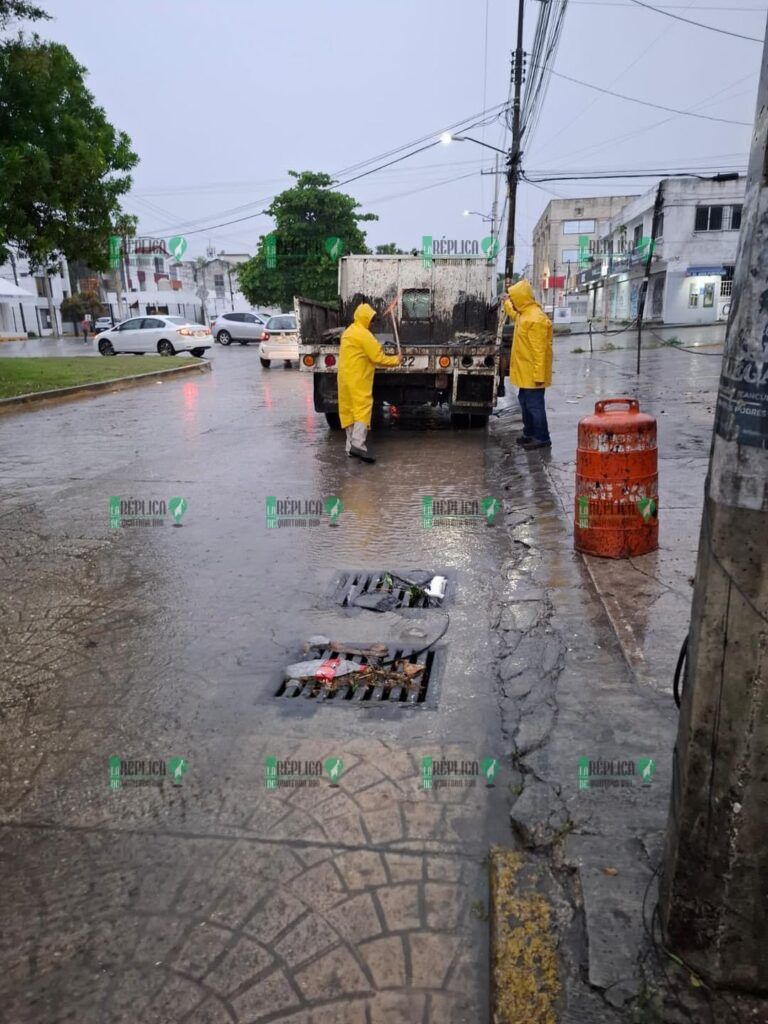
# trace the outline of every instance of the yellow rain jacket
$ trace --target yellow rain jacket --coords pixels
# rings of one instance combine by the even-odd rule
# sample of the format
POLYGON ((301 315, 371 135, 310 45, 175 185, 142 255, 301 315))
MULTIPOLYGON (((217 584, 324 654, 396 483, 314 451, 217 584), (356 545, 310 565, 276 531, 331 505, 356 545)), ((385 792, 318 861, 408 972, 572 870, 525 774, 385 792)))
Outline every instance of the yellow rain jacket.
MULTIPOLYGON (((553 324, 535 300, 531 284, 523 279, 509 287, 508 292, 516 314, 510 368, 510 382, 517 388, 549 387, 552 381, 553 337, 553 324)), ((509 305, 505 300, 505 311, 509 305)))
POLYGON ((365 302, 355 308, 354 321, 341 336, 338 376, 338 402, 341 427, 345 428, 355 422, 361 422, 370 427, 373 402, 372 395, 375 366, 398 366, 398 356, 385 356, 382 346, 367 328, 375 315, 375 310, 365 302))

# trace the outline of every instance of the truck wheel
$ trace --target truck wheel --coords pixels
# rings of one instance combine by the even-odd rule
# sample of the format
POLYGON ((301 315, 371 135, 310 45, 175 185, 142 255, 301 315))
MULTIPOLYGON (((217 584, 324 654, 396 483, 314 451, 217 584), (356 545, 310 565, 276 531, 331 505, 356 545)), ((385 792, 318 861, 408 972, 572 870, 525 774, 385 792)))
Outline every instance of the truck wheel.
POLYGON ((450 417, 451 427, 458 429, 465 429, 469 427, 470 423, 470 417, 468 413, 451 412, 450 417))
POLYGON ((326 412, 325 415, 328 425, 331 430, 341 430, 340 418, 338 412, 326 412))

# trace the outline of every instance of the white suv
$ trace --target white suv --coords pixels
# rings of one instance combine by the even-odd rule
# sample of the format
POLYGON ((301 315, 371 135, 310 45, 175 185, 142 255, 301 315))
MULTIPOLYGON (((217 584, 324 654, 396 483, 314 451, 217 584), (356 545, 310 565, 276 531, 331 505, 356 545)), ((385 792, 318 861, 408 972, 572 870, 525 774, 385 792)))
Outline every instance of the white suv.
POLYGON ((295 314, 281 314, 269 318, 261 336, 261 343, 259 349, 261 365, 265 368, 269 368, 272 360, 282 360, 289 366, 295 362, 298 366, 298 337, 297 320, 295 314))
POLYGON ((269 317, 265 314, 246 312, 230 312, 219 315, 213 322, 212 331, 215 341, 225 346, 230 345, 232 341, 239 341, 241 345, 246 345, 251 341, 260 341, 266 323, 269 317))

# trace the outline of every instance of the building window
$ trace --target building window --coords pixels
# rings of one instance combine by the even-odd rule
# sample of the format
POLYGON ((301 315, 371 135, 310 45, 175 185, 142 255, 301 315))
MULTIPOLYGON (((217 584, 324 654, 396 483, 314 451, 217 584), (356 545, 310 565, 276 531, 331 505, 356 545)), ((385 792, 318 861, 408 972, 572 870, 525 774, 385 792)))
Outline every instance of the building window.
POLYGON ((704 287, 702 307, 708 308, 714 306, 715 288, 714 282, 707 282, 704 287))
POLYGON ((694 308, 698 307, 699 301, 699 294, 698 285, 694 283, 690 284, 689 299, 689 308, 694 308))
POLYGON ((743 206, 741 205, 735 205, 730 208, 730 213, 729 228, 732 230, 740 230, 741 226, 743 206))
POLYGON ((730 211, 730 207, 716 206, 696 206, 695 223, 694 229, 696 232, 715 231, 723 230, 724 226, 724 211, 730 211))
POLYGON ((664 275, 656 275, 653 279, 651 297, 651 316, 661 316, 663 312, 664 280, 664 275))
POLYGON ((635 226, 633 233, 633 248, 637 249, 643 236, 643 222, 635 226))
POLYGON ((563 222, 563 234, 591 234, 595 233, 595 219, 590 220, 572 220, 563 222))
POLYGON ((720 283, 720 298, 728 298, 732 296, 733 280, 726 279, 722 279, 720 283))
POLYGON ((46 297, 45 282, 45 278, 37 276, 35 280, 37 296, 40 297, 46 297))
POLYGON ((657 228, 656 236, 656 240, 659 240, 663 238, 664 224, 664 215, 663 211, 659 213, 657 228))
POLYGON ((404 289, 402 297, 402 316, 403 320, 428 320, 430 316, 430 293, 429 289, 404 289))
POLYGON ((581 256, 581 251, 578 249, 564 249, 562 252, 562 264, 573 263, 578 263, 581 256))

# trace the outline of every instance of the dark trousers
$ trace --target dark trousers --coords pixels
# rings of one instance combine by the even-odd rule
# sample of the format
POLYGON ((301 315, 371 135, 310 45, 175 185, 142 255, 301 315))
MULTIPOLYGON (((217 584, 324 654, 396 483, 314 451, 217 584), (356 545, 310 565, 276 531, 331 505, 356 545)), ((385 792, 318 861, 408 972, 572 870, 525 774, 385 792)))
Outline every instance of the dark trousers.
POLYGON ((550 437, 545 406, 545 388, 519 388, 518 395, 522 411, 523 425, 523 435, 542 442, 550 442, 550 437))

